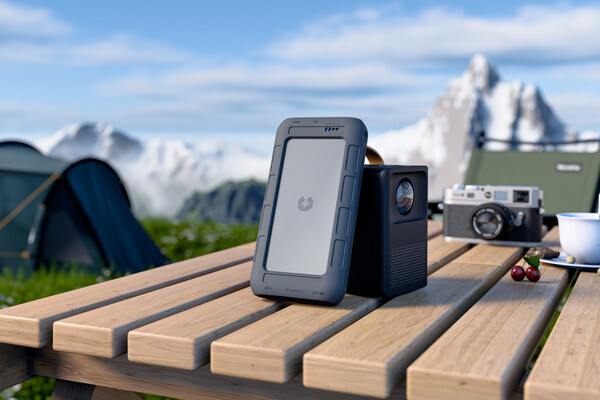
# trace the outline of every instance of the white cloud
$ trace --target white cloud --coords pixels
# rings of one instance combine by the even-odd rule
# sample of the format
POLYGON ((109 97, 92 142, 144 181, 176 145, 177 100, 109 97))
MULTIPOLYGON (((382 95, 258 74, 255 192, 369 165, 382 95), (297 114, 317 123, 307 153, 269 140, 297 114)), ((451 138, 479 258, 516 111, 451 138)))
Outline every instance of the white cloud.
POLYGON ((406 95, 403 91, 358 95, 351 93, 316 93, 308 92, 300 93, 292 91, 272 92, 250 89, 237 89, 235 90, 202 90, 171 98, 156 98, 148 104, 135 102, 128 106, 123 106, 111 114, 110 122, 122 126, 134 126, 138 129, 147 130, 168 127, 172 130, 192 130, 198 132, 210 132, 214 134, 225 131, 229 132, 268 131, 279 121, 291 116, 330 115, 348 115, 363 119, 368 125, 372 132, 382 132, 390 127, 403 127, 423 117, 436 99, 436 93, 406 95))
MULTIPOLYGON (((103 119, 119 126, 153 129, 157 127, 203 131, 263 129, 290 115, 352 115, 362 118, 376 130, 398 129, 423 117, 451 78, 457 76, 474 53, 482 52, 496 62, 512 65, 518 79, 529 72, 528 80, 538 84, 537 78, 558 71, 554 81, 598 82, 600 60, 600 6, 522 7, 511 16, 499 18, 468 15, 448 8, 427 9, 416 15, 404 14, 400 6, 358 9, 348 14, 335 14, 309 24, 288 37, 255 50, 253 61, 229 59, 223 62, 200 63, 201 57, 176 48, 167 43, 127 34, 115 34, 83 42, 69 32, 76 29, 57 19, 47 10, 14 6, 0 0, 0 62, 40 66, 49 65, 86 67, 116 65, 122 68, 108 69, 109 78, 95 89, 101 94, 102 113, 92 105, 81 104, 94 119, 103 119), (22 31, 1 26, 5 7, 19 11, 31 20, 37 18, 45 33, 35 36, 33 27, 21 21, 22 31), (560 67, 574 72, 560 77, 560 67), (524 64, 539 66, 534 69, 522 69, 524 64)), ((585 100, 556 96, 556 90, 550 100, 564 120, 578 125, 583 121, 598 125, 598 97, 585 100)), ((48 110, 32 110, 26 119, 38 119, 47 125, 48 110)), ((546 94, 548 86, 541 85, 546 94)))
POLYGON ((191 55, 161 42, 148 40, 131 35, 123 34, 118 34, 105 39, 83 43, 67 43, 63 40, 59 42, 20 41, 4 43, 0 42, 0 61, 23 64, 75 66, 95 66, 116 64, 153 63, 175 63, 191 58, 191 55))
POLYGON ((270 126, 273 122, 291 115, 349 115, 370 119, 374 125, 402 126, 422 117, 435 100, 436 93, 421 93, 423 84, 430 84, 431 79, 437 80, 442 91, 446 78, 418 76, 384 64, 362 64, 310 67, 274 64, 261 65, 234 64, 217 67, 198 66, 174 70, 163 75, 127 76, 105 84, 98 88, 105 96, 142 98, 151 101, 151 105, 120 110, 120 118, 128 122, 141 121, 148 125, 198 125, 198 121, 204 121, 198 129, 209 130, 222 125, 229 129, 239 129, 270 126))
POLYGON ((469 15, 444 8, 427 9, 417 16, 408 16, 397 10, 388 14, 362 11, 368 18, 353 14, 343 18, 338 18, 335 24, 317 22, 307 27, 297 36, 274 43, 269 49, 269 55, 287 60, 318 60, 324 57, 341 60, 400 60, 410 62, 431 62, 446 60, 466 59, 477 53, 481 52, 495 59, 503 59, 525 63, 557 62, 587 60, 600 57, 600 6, 555 6, 546 7, 534 6, 521 7, 513 16, 501 18, 489 18, 469 15))
POLYGON ((400 88, 415 87, 423 84, 423 78, 403 71, 385 64, 355 64, 347 66, 326 66, 322 67, 282 65, 276 63, 261 65, 233 64, 216 67, 191 67, 173 70, 161 76, 131 76, 117 79, 102 90, 107 94, 157 97, 178 96, 187 93, 195 93, 200 90, 241 91, 245 90, 268 91, 324 92, 331 91, 345 92, 352 91, 386 91, 400 88))
POLYGON ((64 50, 66 57, 71 59, 74 63, 81 64, 90 64, 94 65, 105 64, 149 62, 178 62, 189 58, 189 54, 183 51, 178 50, 167 44, 156 41, 150 41, 132 35, 122 34, 118 34, 104 40, 74 46, 64 50))
MULTIPOLYGON (((464 63, 475 53, 482 51, 496 61, 538 65, 535 75, 566 65, 585 69, 580 62, 600 55, 600 7, 521 7, 512 17, 494 18, 473 16, 443 8, 428 9, 417 15, 404 15, 399 7, 359 9, 349 14, 335 14, 306 26, 297 35, 271 44, 260 63, 230 62, 221 64, 180 67, 160 75, 124 76, 102 86, 101 90, 104 95, 136 97, 156 100, 151 107, 131 110, 138 118, 146 114, 149 119, 172 118, 176 117, 193 119, 219 116, 229 124, 242 119, 253 121, 279 115, 310 114, 355 115, 371 119, 375 126, 401 127, 422 118, 453 75, 435 73, 457 62, 464 63), (421 68, 425 64, 439 64, 439 69, 421 68)), ((556 108, 565 120, 579 123, 581 115, 574 112, 575 108, 563 103, 567 112, 563 112, 561 104, 556 108)), ((594 79, 595 72, 577 73, 572 79, 594 79)), ((598 118, 588 116, 586 120, 591 122, 598 118)))
POLYGON ((50 11, 46 9, 23 6, 0 0, 0 41, 27 39, 48 39, 62 36, 68 33, 71 29, 67 23, 54 17, 50 11))
POLYGON ((72 34, 75 28, 54 16, 48 9, 23 6, 0 0, 0 62, 31 65, 92 66, 116 64, 155 63, 173 63, 191 59, 191 55, 160 41, 146 39, 129 34, 115 34, 101 39, 82 42, 72 34))

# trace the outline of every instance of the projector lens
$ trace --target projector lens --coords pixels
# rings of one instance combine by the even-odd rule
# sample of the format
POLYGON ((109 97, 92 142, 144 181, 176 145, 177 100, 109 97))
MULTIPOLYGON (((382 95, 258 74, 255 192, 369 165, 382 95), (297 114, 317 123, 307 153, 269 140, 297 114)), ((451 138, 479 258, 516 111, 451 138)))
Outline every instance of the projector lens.
POLYGON ((397 188, 396 195, 396 203, 397 209, 399 213, 405 215, 409 213, 412 208, 414 201, 414 190, 412 185, 409 180, 405 179, 399 183, 397 188))

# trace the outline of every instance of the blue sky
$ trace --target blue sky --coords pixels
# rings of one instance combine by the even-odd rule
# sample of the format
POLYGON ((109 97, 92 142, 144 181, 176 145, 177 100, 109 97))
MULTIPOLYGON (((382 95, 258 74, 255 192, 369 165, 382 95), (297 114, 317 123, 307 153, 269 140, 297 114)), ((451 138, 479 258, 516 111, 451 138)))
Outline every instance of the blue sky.
POLYGON ((250 145, 259 137, 272 137, 279 122, 288 116, 343 115, 361 117, 374 134, 404 127, 426 115, 451 78, 461 75, 473 53, 484 53, 506 81, 519 80, 537 85, 563 121, 579 130, 600 131, 600 2, 518 2, 362 1, 358 0, 285 2, 281 1, 126 1, 78 2, 61 0, 12 2, 0 0, 0 137, 33 138, 52 134, 66 124, 85 120, 106 122, 137 136, 170 137, 200 140, 222 136, 250 145))

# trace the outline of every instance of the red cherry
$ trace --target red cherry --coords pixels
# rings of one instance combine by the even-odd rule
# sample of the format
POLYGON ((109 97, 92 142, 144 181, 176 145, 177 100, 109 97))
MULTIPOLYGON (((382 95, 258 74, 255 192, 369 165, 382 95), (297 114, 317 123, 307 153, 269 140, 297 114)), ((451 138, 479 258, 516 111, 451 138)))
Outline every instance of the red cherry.
POLYGON ((516 281, 522 281, 526 275, 525 271, 522 266, 519 265, 515 265, 511 270, 511 277, 516 281))
POLYGON ((526 275, 529 280, 533 282, 537 282, 540 279, 541 275, 540 270, 532 267, 528 267, 526 271, 526 275))

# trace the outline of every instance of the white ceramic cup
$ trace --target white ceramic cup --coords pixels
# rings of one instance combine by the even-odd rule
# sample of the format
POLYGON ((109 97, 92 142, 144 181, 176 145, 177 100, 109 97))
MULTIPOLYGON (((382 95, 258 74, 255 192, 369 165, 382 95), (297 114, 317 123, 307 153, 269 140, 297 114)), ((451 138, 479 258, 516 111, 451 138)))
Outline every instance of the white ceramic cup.
POLYGON ((559 226, 559 233, 561 246, 568 255, 575 257, 577 263, 589 264, 596 265, 600 264, 600 219, 597 213, 562 213, 557 215, 559 226))

